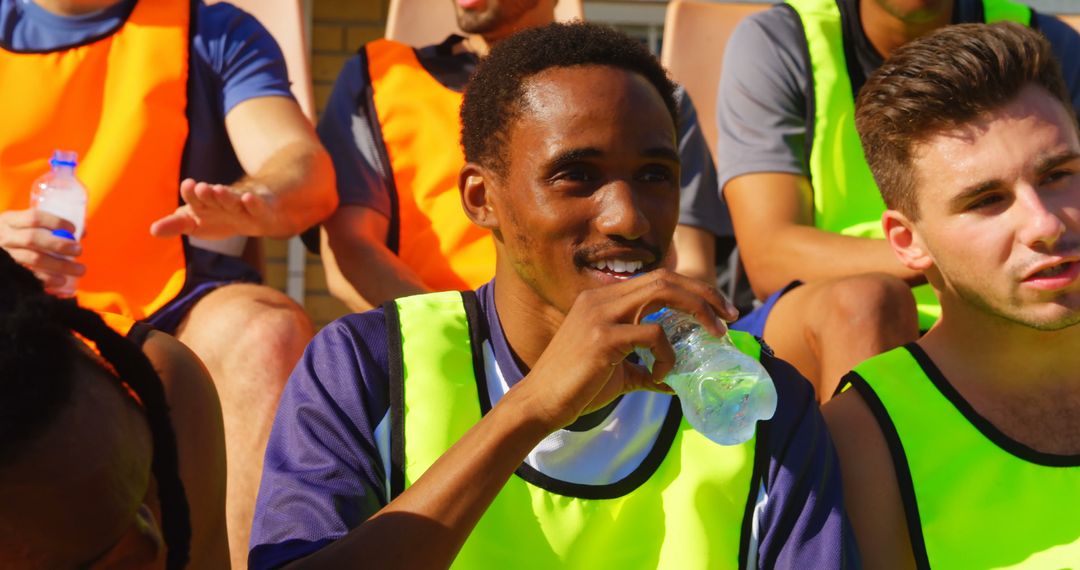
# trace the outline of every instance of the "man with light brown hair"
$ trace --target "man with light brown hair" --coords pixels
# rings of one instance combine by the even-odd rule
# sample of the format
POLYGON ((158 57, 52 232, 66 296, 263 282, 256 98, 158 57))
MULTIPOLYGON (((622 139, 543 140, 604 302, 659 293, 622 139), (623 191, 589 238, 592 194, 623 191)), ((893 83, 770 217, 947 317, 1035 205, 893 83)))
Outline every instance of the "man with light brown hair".
POLYGON ((886 239, 903 266, 923 272, 941 300, 942 318, 919 340, 861 363, 844 380, 852 389, 824 408, 840 454, 848 509, 868 567, 1071 567, 1080 557, 1080 360, 1080 196, 1080 138, 1059 67, 1044 36, 1016 24, 972 25, 949 27, 903 47, 868 80, 857 101, 856 122, 872 172, 888 208, 882 219, 886 239))

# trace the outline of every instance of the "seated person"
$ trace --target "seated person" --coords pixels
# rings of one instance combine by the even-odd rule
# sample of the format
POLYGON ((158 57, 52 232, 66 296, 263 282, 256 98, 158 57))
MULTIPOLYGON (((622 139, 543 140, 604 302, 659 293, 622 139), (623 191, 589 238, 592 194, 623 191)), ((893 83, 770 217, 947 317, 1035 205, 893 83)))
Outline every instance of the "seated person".
POLYGON ((0 90, 5 96, 0 133, 0 246, 41 278, 50 290, 69 275, 80 276, 78 298, 83 306, 144 321, 186 343, 211 370, 224 411, 230 469, 228 507, 237 567, 243 562, 265 446, 282 386, 314 331, 305 311, 281 292, 258 284, 259 274, 236 257, 203 249, 227 250, 219 238, 292 235, 328 216, 336 204, 330 161, 292 95, 281 50, 255 18, 226 3, 207 5, 200 0, 0 0, 0 90), (77 174, 89 191, 85 236, 79 244, 53 236, 52 229, 72 229, 69 222, 28 209, 31 183, 48 169, 47 158, 58 148, 78 152, 77 174))
POLYGON ((0 568, 13 569, 108 567, 142 567, 168 560, 167 567, 228 568, 229 558, 225 519, 225 459, 220 410, 211 380, 197 358, 176 339, 137 323, 129 335, 140 340, 142 348, 110 329, 97 314, 45 293, 41 284, 28 270, 16 264, 6 252, 0 251, 0 370, 0 387, 5 395, 0 400, 0 568))
POLYGON ((924 272, 941 301, 941 318, 920 340, 861 363, 844 380, 853 387, 824 408, 840 453, 848 508, 867 567, 970 568, 1073 568, 1080 559, 1080 330, 1080 141, 1069 95, 1049 43, 1040 34, 1012 23, 951 26, 900 48, 867 82, 857 102, 856 121, 874 177, 888 208, 883 219, 885 236, 900 262, 912 270, 924 272))
POLYGON ((462 102, 463 142, 467 164, 458 179, 467 216, 495 237, 497 276, 474 292, 445 292, 402 298, 377 310, 340 319, 317 334, 289 382, 271 435, 252 535, 251 568, 330 568, 362 564, 377 568, 506 568, 611 567, 616 568, 843 567, 857 563, 842 508, 832 447, 808 383, 751 336, 733 332, 745 352, 757 356, 776 382, 780 400, 775 414, 748 443, 718 446, 689 427, 663 379, 674 363, 673 349, 658 325, 638 324, 641 316, 664 306, 688 312, 714 335, 735 312, 711 285, 662 269, 678 217, 679 162, 674 87, 655 58, 639 43, 609 28, 576 22, 523 31, 502 42, 479 65, 462 102), (659 359, 651 373, 628 357, 639 346, 659 359))
POLYGON ((922 0, 902 2, 879 0, 792 0, 742 20, 727 46, 718 93, 718 176, 732 214, 742 259, 754 291, 773 310, 754 317, 765 340, 818 386, 820 399, 828 399, 847 370, 867 357, 913 340, 934 322, 938 304, 922 273, 898 264, 880 232, 880 216, 885 209, 865 161, 854 126, 854 97, 867 76, 900 45, 951 23, 1009 19, 1032 25, 1047 35, 1056 53, 1067 66, 1066 76, 1074 104, 1080 107, 1080 38, 1067 24, 1009 0, 922 0))
MULTIPOLYGON (((343 66, 319 125, 318 133, 333 159, 341 205, 323 225, 321 252, 330 292, 354 311, 363 311, 398 297, 428 291, 475 289, 494 275, 494 247, 490 234, 473 225, 462 213, 456 178, 465 161, 459 145, 461 93, 478 60, 495 44, 517 31, 545 25, 555 21, 555 0, 488 0, 470 4, 454 2, 458 26, 467 36, 452 35, 443 43, 416 49, 384 38, 367 44, 343 66)), ((684 90, 678 89, 680 120, 679 149, 682 162, 680 225, 676 231, 679 272, 711 282, 715 280, 716 236, 731 236, 730 219, 718 196, 714 164, 697 122, 696 110, 684 90)))

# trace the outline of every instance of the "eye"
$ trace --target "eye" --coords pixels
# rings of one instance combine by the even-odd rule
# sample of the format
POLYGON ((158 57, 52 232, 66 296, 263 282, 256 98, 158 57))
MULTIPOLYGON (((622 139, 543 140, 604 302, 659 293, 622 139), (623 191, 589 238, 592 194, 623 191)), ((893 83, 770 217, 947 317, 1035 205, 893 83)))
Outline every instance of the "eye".
POLYGON ((655 164, 647 166, 639 171, 637 178, 643 182, 654 183, 660 183, 673 181, 675 177, 674 171, 668 166, 660 164, 655 164))
POLYGON ((1050 186, 1072 178, 1077 173, 1071 169, 1063 168, 1059 168, 1046 173, 1040 181, 1040 185, 1045 186, 1050 186))
POLYGON ((995 193, 988 193, 979 196, 967 205, 965 209, 967 211, 975 211, 988 209, 1003 202, 1005 198, 1001 194, 995 193))
POLYGON ((594 182, 600 179, 599 173, 597 169, 587 164, 571 164, 563 167, 556 172, 551 178, 552 182, 557 182, 561 181, 579 183, 587 183, 594 182))

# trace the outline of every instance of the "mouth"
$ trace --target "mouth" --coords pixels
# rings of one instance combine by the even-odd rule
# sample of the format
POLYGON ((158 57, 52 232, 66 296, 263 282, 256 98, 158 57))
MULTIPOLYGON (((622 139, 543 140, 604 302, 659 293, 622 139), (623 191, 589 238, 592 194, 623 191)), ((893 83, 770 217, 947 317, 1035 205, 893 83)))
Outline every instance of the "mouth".
POLYGON ((1080 276, 1080 259, 1060 259, 1055 261, 1042 264, 1036 267, 1025 276, 1022 281, 1027 285, 1042 289, 1052 290, 1061 288, 1070 284, 1080 276))
POLYGON ((646 266, 644 262, 640 260, 626 260, 609 258, 594 261, 589 264, 589 267, 594 270, 616 279, 622 280, 631 278, 641 273, 646 266))

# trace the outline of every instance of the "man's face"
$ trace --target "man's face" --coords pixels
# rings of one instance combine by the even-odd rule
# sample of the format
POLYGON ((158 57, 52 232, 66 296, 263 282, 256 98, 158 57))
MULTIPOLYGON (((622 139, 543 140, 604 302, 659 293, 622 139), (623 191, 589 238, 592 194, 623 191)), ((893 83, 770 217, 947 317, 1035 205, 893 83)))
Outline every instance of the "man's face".
POLYGON ((965 126, 935 136, 916 149, 915 171, 920 220, 914 223, 916 240, 921 242, 932 261, 931 280, 939 272, 944 308, 949 302, 1003 319, 1041 330, 1057 330, 1080 323, 1080 145, 1074 123, 1063 105, 1041 88, 1031 85, 1013 102, 965 126))
POLYGON ((154 502, 150 472, 152 446, 148 426, 136 404, 97 365, 80 361, 70 401, 50 427, 0 473, 0 567, 13 569, 49 567, 110 568, 161 568, 164 550, 155 512, 147 503, 154 502))
POLYGON ((512 27, 523 15, 537 7, 542 0, 454 0, 454 4, 459 28, 465 33, 474 34, 489 34, 496 33, 503 29, 512 27))
POLYGON ((494 176, 489 192, 499 222, 495 232, 499 249, 500 285, 524 284, 545 303, 565 314, 580 291, 623 280, 659 266, 669 245, 678 217, 679 165, 674 122, 657 90, 640 75, 602 65, 549 69, 526 80, 525 104, 509 129, 506 176, 494 176))

